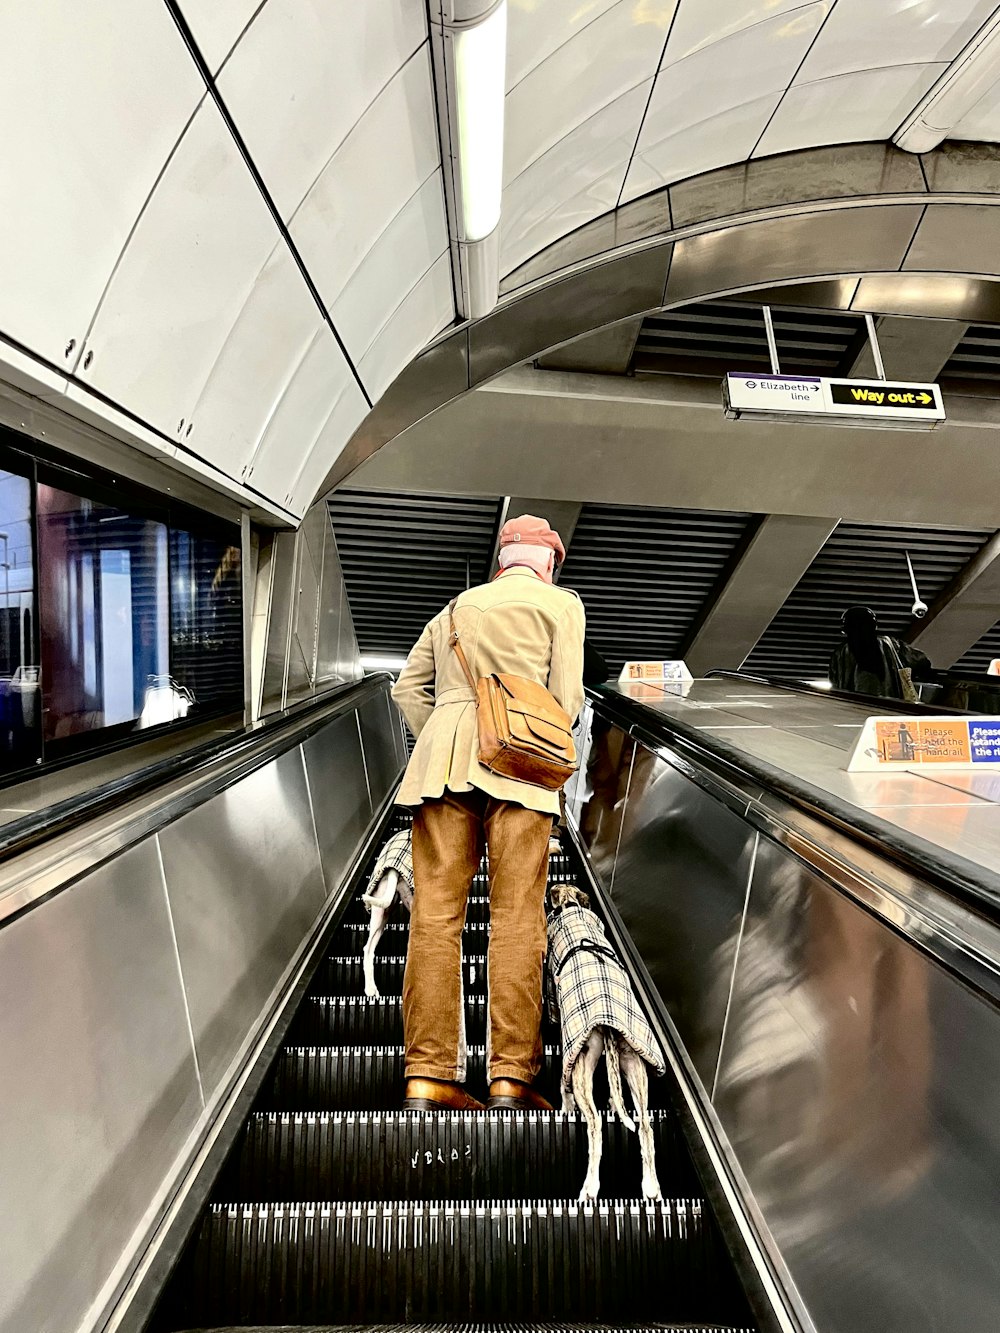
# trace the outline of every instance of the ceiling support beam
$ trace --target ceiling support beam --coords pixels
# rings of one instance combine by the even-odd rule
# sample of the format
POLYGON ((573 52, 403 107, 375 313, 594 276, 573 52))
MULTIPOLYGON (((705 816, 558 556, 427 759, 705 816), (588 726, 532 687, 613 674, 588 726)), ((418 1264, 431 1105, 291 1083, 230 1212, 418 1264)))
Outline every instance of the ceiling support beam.
MULTIPOLYGON (((968 324, 958 320, 917 318, 883 315, 876 320, 876 330, 887 379, 914 382, 935 382, 967 330, 968 324)), ((866 340, 847 372, 851 377, 878 378, 871 346, 866 340)))
POLYGON ((499 551, 499 530, 509 519, 529 514, 546 519, 550 527, 558 533, 568 554, 574 531, 583 505, 576 502, 506 496, 503 501, 491 565, 491 576, 497 572, 499 551))
POLYGON ((763 519, 684 652, 685 661, 696 678, 715 668, 736 670, 740 667, 837 525, 834 519, 808 516, 770 515, 763 519))
POLYGON ((989 539, 932 604, 926 619, 917 622, 906 638, 927 655, 938 669, 948 669, 990 629, 1000 620, 1000 532, 989 539))
POLYGON ((629 368, 643 321, 642 317, 623 321, 566 345, 537 359, 539 369, 573 371, 587 373, 626 374, 629 368))

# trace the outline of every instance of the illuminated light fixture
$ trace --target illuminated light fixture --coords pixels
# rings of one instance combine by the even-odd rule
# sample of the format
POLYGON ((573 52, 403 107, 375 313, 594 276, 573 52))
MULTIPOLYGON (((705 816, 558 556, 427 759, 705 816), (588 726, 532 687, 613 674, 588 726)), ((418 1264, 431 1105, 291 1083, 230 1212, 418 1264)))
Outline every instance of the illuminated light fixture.
POLYGON ((376 671, 381 671, 400 672, 406 664, 407 658, 403 656, 362 655, 360 659, 361 666, 365 672, 376 671))
POLYGON ((499 243, 502 193, 507 9, 506 0, 431 0, 431 25, 437 77, 438 108, 452 239, 458 277, 460 313, 467 318, 481 318, 497 304, 499 285, 499 243))
POLYGON ((937 147, 1000 79, 1000 66, 997 62, 1000 52, 1000 11, 997 11, 983 26, 935 83, 896 133, 893 140, 898 147, 913 153, 926 153, 937 147))

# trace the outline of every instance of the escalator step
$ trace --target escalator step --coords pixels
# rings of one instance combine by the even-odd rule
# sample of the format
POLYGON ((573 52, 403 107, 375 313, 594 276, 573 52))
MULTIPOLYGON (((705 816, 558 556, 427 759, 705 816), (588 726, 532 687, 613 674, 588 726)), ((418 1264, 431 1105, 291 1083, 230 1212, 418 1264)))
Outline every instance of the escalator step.
MULTIPOLYGON (((306 998, 293 1021, 290 1040, 301 1045, 367 1045, 397 1043, 403 1041, 403 1023, 402 1002, 400 996, 388 996, 378 999, 368 999, 363 996, 323 996, 313 995, 306 998)), ((486 1028, 486 995, 480 994, 465 997, 466 1030, 473 1039, 486 1028)))
MULTIPOLYGON (((399 1110, 403 1086, 404 1050, 401 1044, 364 1047, 284 1047, 278 1057, 271 1086, 262 1096, 258 1110, 303 1111, 399 1110)), ((561 1059, 558 1046, 546 1046, 542 1071, 536 1083, 538 1090, 550 1100, 558 1100, 561 1059)), ((473 1095, 485 1089, 485 1046, 472 1046, 469 1052, 468 1086, 473 1095)))
MULTIPOLYGON (((470 923, 485 923, 489 920, 488 909, 488 898, 483 894, 472 894, 468 902, 466 920, 470 923)), ((344 923, 364 924, 366 932, 368 928, 369 912, 360 897, 355 897, 348 906, 343 919, 344 923)), ((395 903, 390 910, 389 921, 404 920, 407 916, 406 909, 395 903)))
POLYGON ((598 1327, 601 1333, 755 1333, 748 1327, 695 1324, 678 1325, 674 1324, 575 1324, 540 1322, 533 1321, 529 1324, 462 1323, 350 1324, 311 1326, 295 1325, 247 1325, 183 1330, 182 1333, 593 1333, 598 1327))
MULTIPOLYGON (((327 1114, 277 1113, 254 1115, 228 1172, 216 1187, 216 1197, 231 1200, 276 1201, 319 1197, 325 1200, 377 1199, 442 1200, 520 1197, 533 1200, 576 1196, 587 1170, 587 1129, 579 1117, 532 1113, 510 1115, 428 1116, 387 1113, 350 1112, 327 1114)), ((641 1158, 637 1137, 616 1120, 604 1116, 601 1174, 603 1193, 610 1198, 639 1198, 641 1190, 641 1158)), ((652 1111, 660 1188, 670 1195, 695 1195, 700 1191, 676 1116, 668 1111, 652 1111)))
MULTIPOLYGON (((364 986, 362 961, 359 955, 335 955, 326 958, 317 970, 311 988, 312 993, 333 996, 364 996, 364 986)), ((403 975, 406 961, 405 953, 385 954, 377 953, 375 960, 375 979, 381 993, 387 996, 399 996, 402 992, 403 975)), ((486 953, 468 955, 463 958, 463 973, 466 995, 486 993, 486 953)))
MULTIPOLYGON (((360 954, 368 934, 368 921, 345 921, 339 926, 333 940, 350 941, 351 947, 342 949, 338 948, 337 952, 351 952, 354 948, 360 954)), ((386 934, 391 933, 397 935, 408 934, 409 923, 404 912, 387 924, 384 929, 386 934)), ((464 935, 478 937, 480 942, 484 944, 488 931, 488 922, 467 922, 464 928, 464 935)))
POLYGON ((589 1205, 558 1201, 530 1204, 501 1201, 486 1204, 318 1203, 213 1205, 205 1213, 187 1272, 178 1285, 189 1325, 194 1311, 202 1324, 304 1322, 351 1316, 359 1320, 411 1320, 416 1310, 427 1320, 614 1320, 627 1298, 631 1318, 642 1320, 668 1315, 677 1322, 743 1322, 746 1305, 731 1276, 725 1251, 699 1200, 669 1200, 657 1205, 611 1202, 589 1205))

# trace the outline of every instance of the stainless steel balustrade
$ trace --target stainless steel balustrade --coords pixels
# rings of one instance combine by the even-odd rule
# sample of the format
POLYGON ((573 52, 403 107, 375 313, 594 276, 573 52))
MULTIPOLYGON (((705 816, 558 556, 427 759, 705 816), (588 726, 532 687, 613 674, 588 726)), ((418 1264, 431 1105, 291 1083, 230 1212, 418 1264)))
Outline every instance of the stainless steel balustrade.
POLYGON ((717 1131, 727 1169, 799 1326, 827 1333, 887 1333, 958 1328, 974 1333, 1000 1327, 1000 1206, 1000 928, 936 886, 851 839, 849 830, 814 819, 725 764, 700 763, 659 724, 637 728, 608 702, 587 709, 580 776, 568 795, 572 819, 638 956, 663 1000, 699 1115, 717 1131))
POLYGON ((3 864, 0 876, 0 986, 0 1329, 7 1333, 104 1328, 106 1317, 246 1066, 315 934, 329 914, 406 760, 403 734, 384 677, 344 690, 308 709, 299 724, 281 724, 209 766, 3 864))

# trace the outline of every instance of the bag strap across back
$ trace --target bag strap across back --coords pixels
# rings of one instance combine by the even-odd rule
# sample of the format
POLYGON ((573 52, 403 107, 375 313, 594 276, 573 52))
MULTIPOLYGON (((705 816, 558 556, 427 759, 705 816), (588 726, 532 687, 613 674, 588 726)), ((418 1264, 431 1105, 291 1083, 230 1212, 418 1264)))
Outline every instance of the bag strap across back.
POLYGON ((476 696, 477 705, 478 707, 478 693, 477 684, 472 672, 460 641, 460 637, 454 617, 454 612, 457 598, 449 605, 450 633, 449 644, 455 652, 470 686, 476 696))

